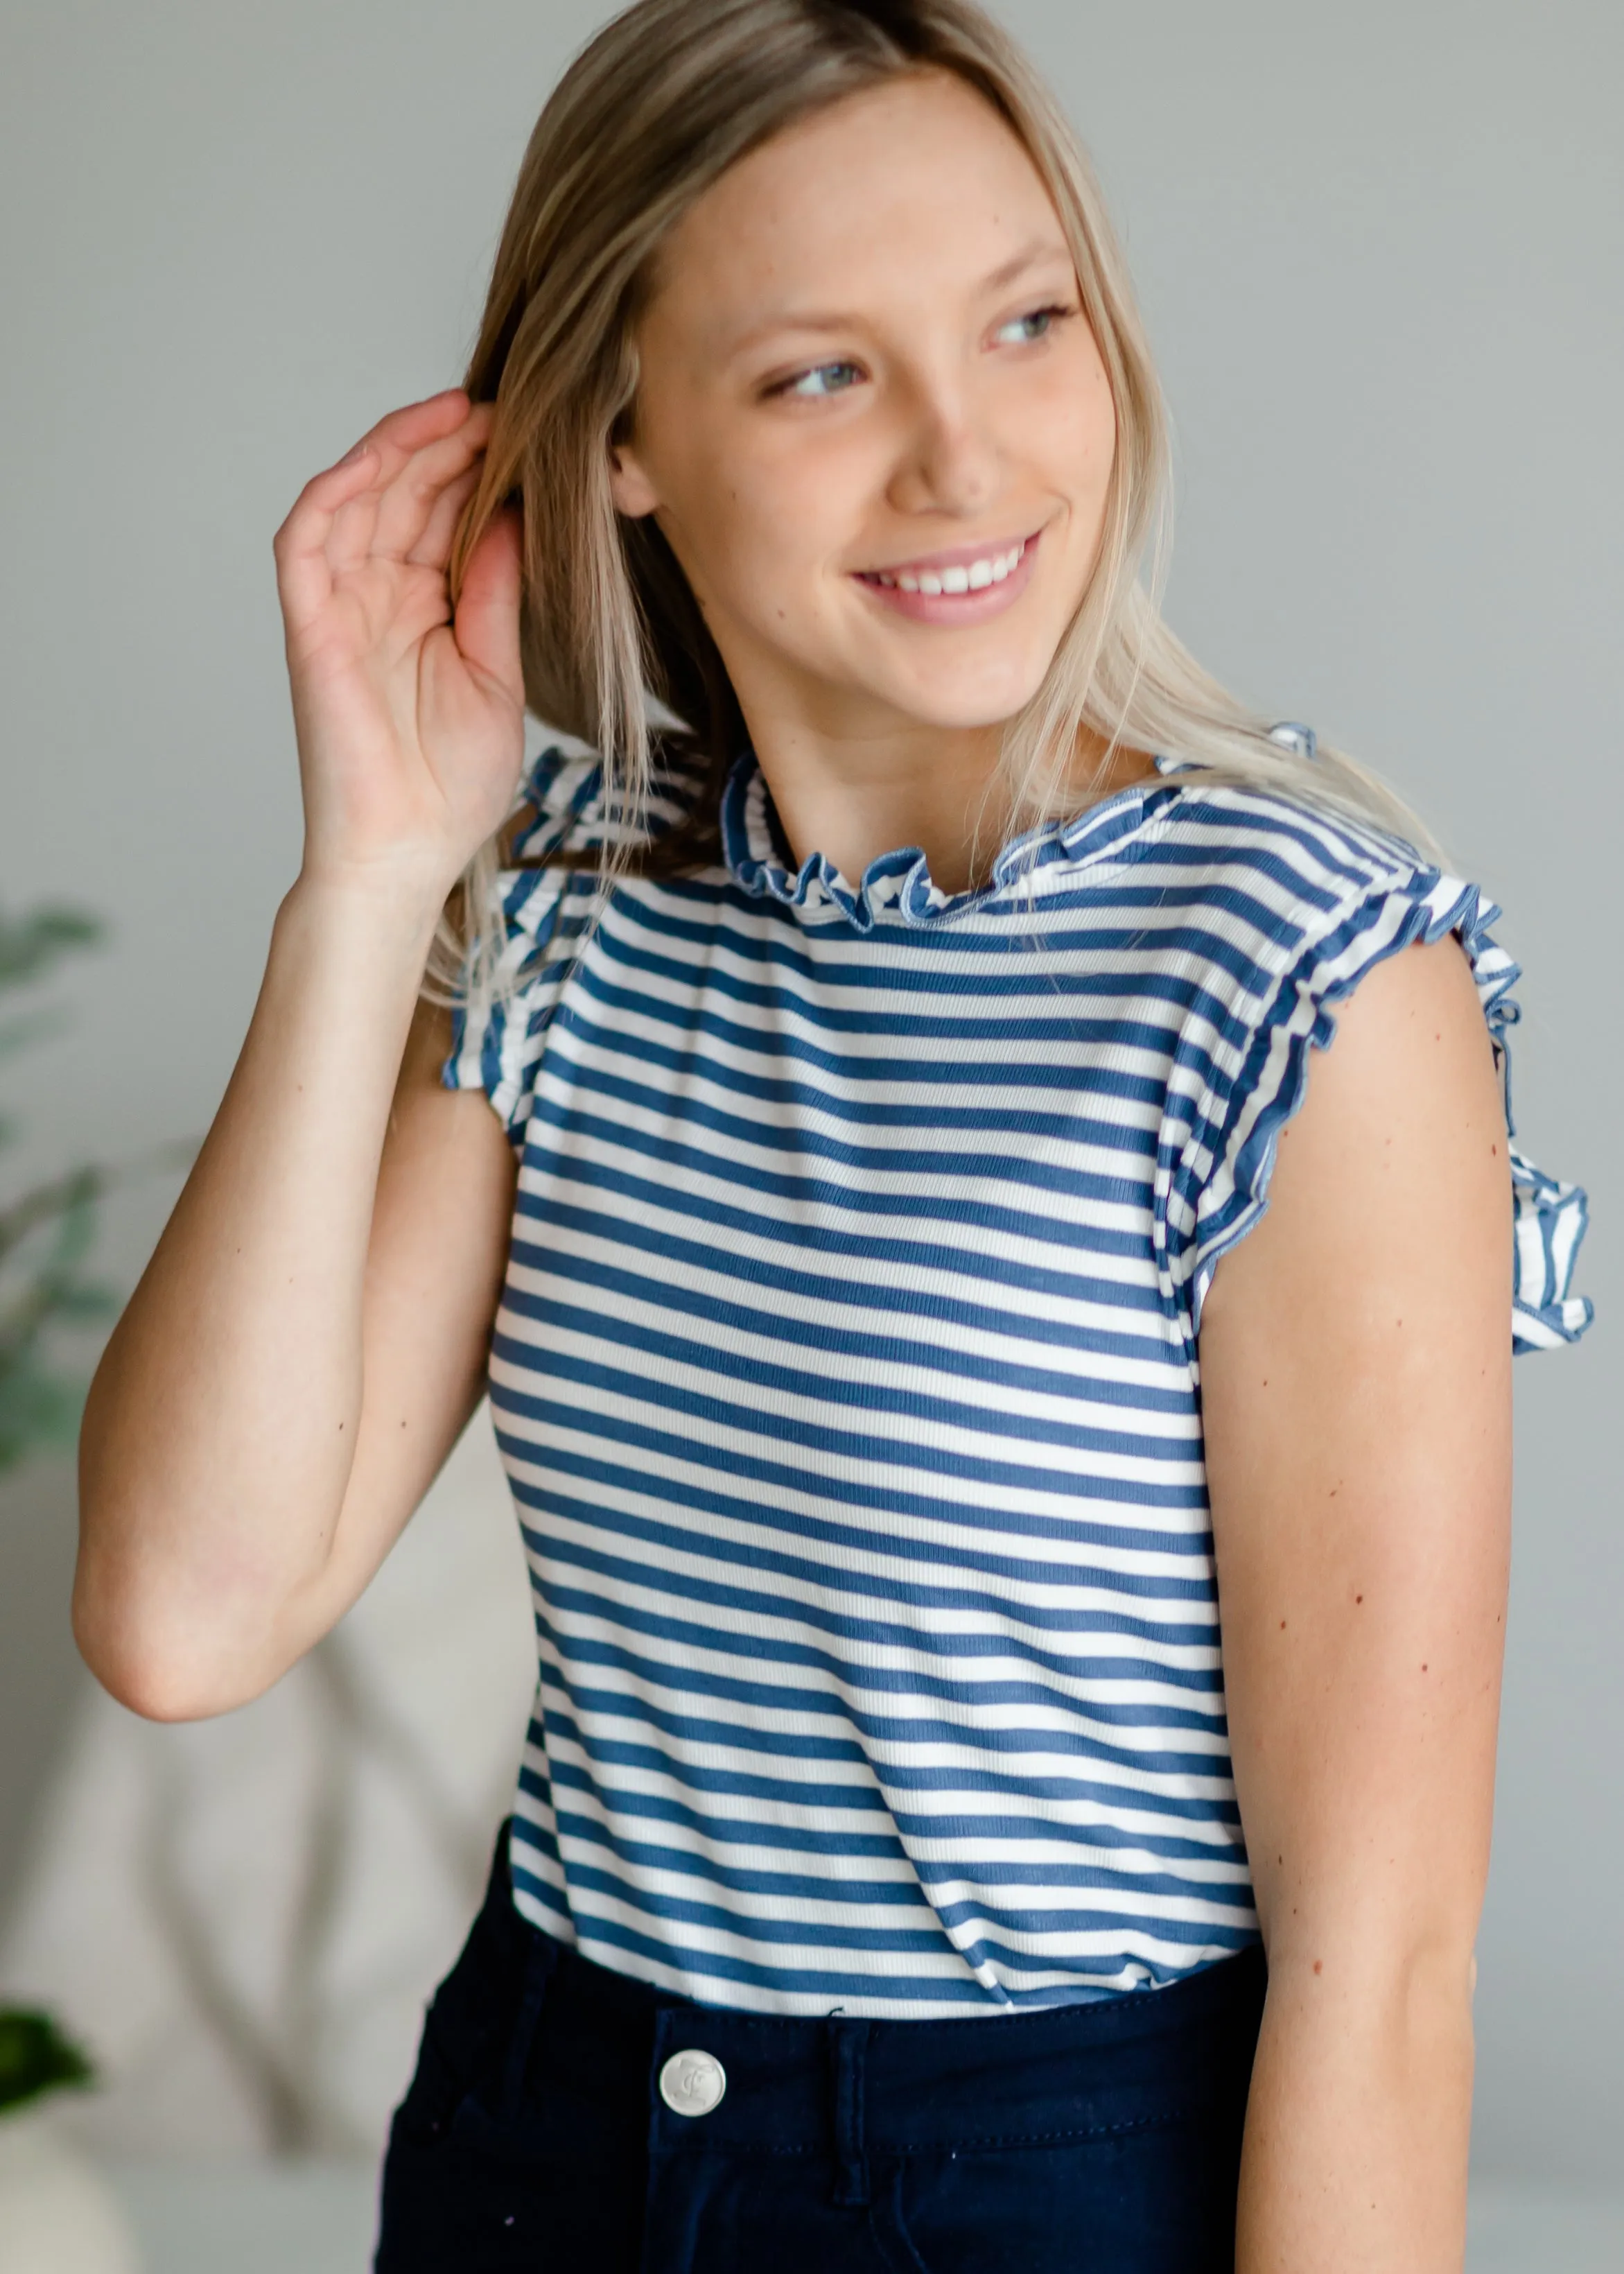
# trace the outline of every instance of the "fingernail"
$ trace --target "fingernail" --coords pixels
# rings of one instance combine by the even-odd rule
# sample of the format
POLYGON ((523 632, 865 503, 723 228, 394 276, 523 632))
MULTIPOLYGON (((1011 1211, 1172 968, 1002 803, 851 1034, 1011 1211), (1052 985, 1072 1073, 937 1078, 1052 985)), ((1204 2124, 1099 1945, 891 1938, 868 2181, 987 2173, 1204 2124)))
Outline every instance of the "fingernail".
POLYGON ((366 454, 370 446, 365 440, 358 442, 350 448, 338 463, 342 464, 348 464, 357 460, 366 454))

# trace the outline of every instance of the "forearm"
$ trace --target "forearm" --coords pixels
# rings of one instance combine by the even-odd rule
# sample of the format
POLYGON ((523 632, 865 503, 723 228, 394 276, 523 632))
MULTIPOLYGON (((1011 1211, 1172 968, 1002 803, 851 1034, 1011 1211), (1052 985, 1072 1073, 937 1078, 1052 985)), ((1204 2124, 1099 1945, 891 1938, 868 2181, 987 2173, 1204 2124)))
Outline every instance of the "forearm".
POLYGON ((1468 1959, 1457 1956, 1365 1969, 1305 1957, 1273 1969, 1248 2106, 1237 2225, 1237 2274, 1459 2274, 1462 2263, 1473 2056, 1468 1959))
POLYGON ((180 1640, 206 1691, 209 1675, 198 1655, 252 1653, 283 1605, 319 1571, 331 1547, 356 1449, 361 1416, 363 1292, 379 1166, 395 1081, 434 920, 432 895, 300 885, 282 906, 256 1014, 223 1103, 177 1208, 98 1371, 83 1430, 81 1548, 74 1615, 82 1647, 102 1677, 122 1694, 144 1689, 151 1667, 177 1663, 180 1640))

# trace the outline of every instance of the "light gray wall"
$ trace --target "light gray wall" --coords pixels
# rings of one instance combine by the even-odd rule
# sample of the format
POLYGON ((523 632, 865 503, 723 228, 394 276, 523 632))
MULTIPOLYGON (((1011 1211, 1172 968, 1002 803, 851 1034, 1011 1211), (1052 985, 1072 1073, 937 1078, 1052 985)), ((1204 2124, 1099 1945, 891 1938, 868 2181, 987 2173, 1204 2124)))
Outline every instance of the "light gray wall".
MULTIPOLYGON (((1613 999, 1620 734, 1620 403, 1624 403, 1623 12, 1613 0, 1145 1, 1132 7, 1011 0, 1007 9, 1086 131, 1125 230, 1178 421, 1181 539, 1171 612, 1206 659, 1251 697, 1328 730, 1399 779, 1508 911, 1504 935, 1529 968, 1516 1082, 1523 1139, 1547 1164, 1594 1187, 1599 1212, 1583 1275, 1603 1317, 1586 1347, 1520 1367, 1520 1525, 1496 1860, 1482 1951, 1479 2155, 1485 2169, 1615 2183, 1624 2082, 1623 1810, 1624 1662, 1615 1638, 1624 1565, 1608 1421, 1621 1271, 1613 1163, 1621 1102, 1613 999)), ((249 1012, 272 911, 297 860, 297 809, 267 545, 295 491, 380 411, 457 375, 522 139, 563 56, 605 11, 572 0, 10 0, 0 19, 0 516, 4 701, 0 891, 12 906, 49 892, 81 898, 115 919, 114 947, 64 981, 71 1033, 25 1064, 35 1159, 132 1147, 206 1123, 249 1012)), ((49 1699, 64 1670, 61 1549, 38 1544, 50 1481, 30 1487, 34 1549, 1 1539, 0 1656, 14 1687, 49 1699)), ((39 1758, 5 1715, 0 1841, 39 1758)), ((122 1209, 109 1246, 128 1271, 154 1236, 157 1196, 122 1209)))

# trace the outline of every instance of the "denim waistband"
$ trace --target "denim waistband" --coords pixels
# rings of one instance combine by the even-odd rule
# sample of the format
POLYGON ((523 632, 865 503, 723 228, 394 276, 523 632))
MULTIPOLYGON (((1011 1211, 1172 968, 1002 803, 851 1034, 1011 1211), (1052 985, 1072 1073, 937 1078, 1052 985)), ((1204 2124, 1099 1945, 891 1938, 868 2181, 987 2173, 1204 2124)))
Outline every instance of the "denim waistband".
POLYGON ((511 2120, 527 2103, 568 2104, 566 2134, 596 2105, 601 2117, 643 2127, 651 2156, 824 2154, 836 2161, 844 2201, 866 2201, 868 2157, 1064 2143, 1194 2117, 1241 2119, 1262 2004, 1266 1969, 1256 1947, 1171 1985, 1056 2007, 966 2019, 907 2021, 765 2016, 703 2005, 607 1969, 531 1925, 514 1908, 502 1839, 467 1954, 505 2015, 501 2097, 511 2120), (672 2063, 692 2057, 717 2100, 695 2114, 672 2105, 659 2087, 672 2063))

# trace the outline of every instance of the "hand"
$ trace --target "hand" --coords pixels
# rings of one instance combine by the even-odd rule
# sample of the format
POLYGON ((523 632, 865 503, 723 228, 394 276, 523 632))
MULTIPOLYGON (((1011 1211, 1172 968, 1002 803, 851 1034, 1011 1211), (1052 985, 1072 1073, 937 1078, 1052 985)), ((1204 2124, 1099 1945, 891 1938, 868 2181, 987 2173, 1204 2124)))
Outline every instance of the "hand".
POLYGON ((457 389, 390 413, 340 462, 308 483, 274 541, 305 809, 304 875, 324 880, 382 882, 442 898, 470 858, 507 817, 523 757, 523 690, 519 652, 521 544, 517 513, 504 509, 475 546, 454 614, 447 572, 459 517, 478 479, 492 413, 457 389))

